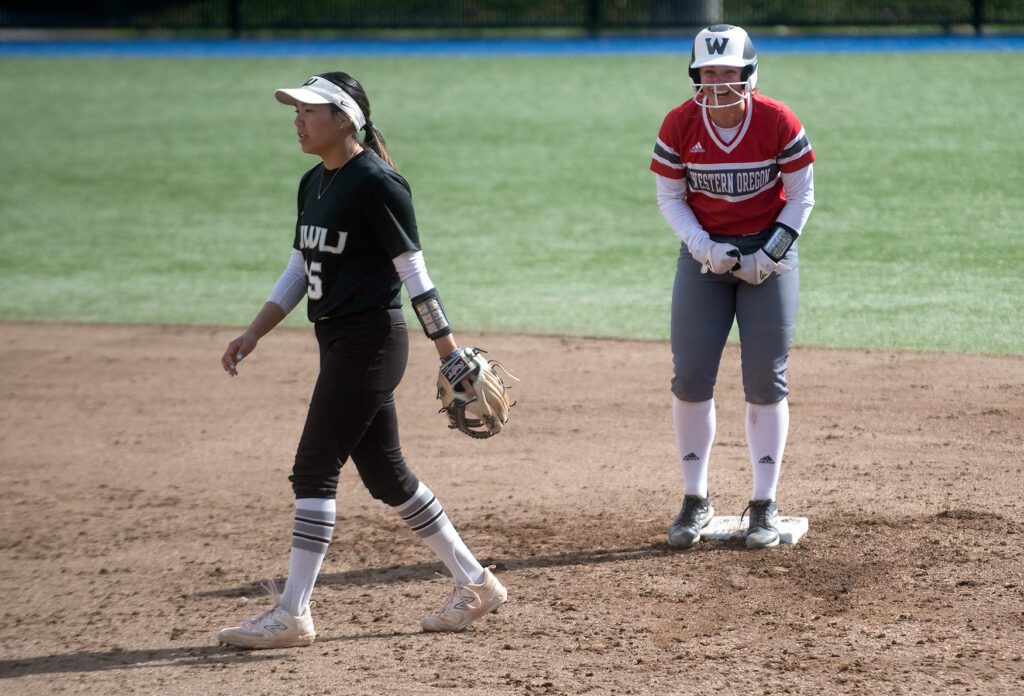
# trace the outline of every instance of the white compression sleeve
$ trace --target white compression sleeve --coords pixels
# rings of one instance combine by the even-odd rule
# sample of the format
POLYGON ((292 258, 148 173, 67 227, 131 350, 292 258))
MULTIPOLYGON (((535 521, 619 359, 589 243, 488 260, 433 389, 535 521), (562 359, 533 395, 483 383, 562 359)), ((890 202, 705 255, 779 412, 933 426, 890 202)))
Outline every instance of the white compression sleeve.
POLYGON ((408 251, 392 259, 394 265, 401 281, 407 288, 410 298, 415 298, 435 287, 428 275, 422 251, 408 251))
POLYGON ((288 263, 267 300, 279 305, 287 315, 300 301, 307 291, 307 280, 303 256, 298 250, 293 249, 288 263))
POLYGON ((778 222, 788 226, 799 233, 807 221, 814 204, 813 165, 809 165, 795 172, 781 174, 787 201, 777 218, 778 222))
POLYGON ((702 227, 689 205, 685 201, 686 179, 678 180, 656 175, 657 197, 658 204, 663 216, 674 231, 676 236, 684 242, 693 257, 700 262, 702 262, 711 243, 708 233, 702 227))

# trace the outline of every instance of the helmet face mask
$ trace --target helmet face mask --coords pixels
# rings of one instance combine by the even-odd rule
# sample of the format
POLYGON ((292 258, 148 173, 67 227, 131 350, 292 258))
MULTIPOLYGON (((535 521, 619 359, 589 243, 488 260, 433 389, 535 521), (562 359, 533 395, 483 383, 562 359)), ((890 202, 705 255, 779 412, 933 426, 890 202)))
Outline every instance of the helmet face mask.
POLYGON ((752 90, 747 80, 739 82, 693 83, 695 93, 694 100, 698 106, 709 109, 726 108, 736 106, 744 102, 749 96, 752 90), (726 88, 725 92, 720 94, 717 89, 707 90, 703 88, 726 88))
POLYGON ((725 24, 706 27, 694 39, 689 67, 689 74, 694 93, 694 102, 703 108, 726 108, 738 105, 747 99, 754 90, 757 82, 757 55, 750 37, 742 28, 725 24), (740 68, 740 82, 703 84, 699 68, 712 66, 740 68), (737 98, 722 104, 716 91, 713 99, 704 91, 704 87, 720 87, 727 87, 729 93, 737 98))

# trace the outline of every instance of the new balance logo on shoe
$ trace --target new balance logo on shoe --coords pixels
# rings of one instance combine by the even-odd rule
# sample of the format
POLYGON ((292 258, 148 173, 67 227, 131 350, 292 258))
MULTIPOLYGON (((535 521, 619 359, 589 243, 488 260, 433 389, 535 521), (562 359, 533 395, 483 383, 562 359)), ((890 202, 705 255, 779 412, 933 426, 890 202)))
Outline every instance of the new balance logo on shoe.
POLYGON ((453 605, 456 609, 467 610, 474 608, 474 600, 479 599, 474 595, 473 595, 466 593, 468 594, 463 595, 462 599, 453 605))
MULTIPOLYGON (((262 649, 307 646, 314 642, 316 635, 308 605, 300 616, 293 616, 276 604, 238 626, 222 629, 218 634, 218 640, 222 643, 245 649, 262 649)), ((268 587, 276 602, 280 598, 272 581, 268 587)))
POLYGON ((264 625, 264 630, 272 634, 276 632, 284 631, 288 630, 289 627, 283 623, 275 620, 274 623, 269 623, 264 625))
POLYGON ((695 453, 691 452, 692 453, 689 453, 683 457, 683 461, 697 461, 700 459, 695 453))
POLYGON ((759 460, 759 463, 764 464, 775 464, 774 460, 770 455, 766 455, 759 460))
POLYGON ((701 153, 706 152, 699 141, 695 145, 690 148, 689 153, 701 153))
POLYGON ((472 623, 483 616, 494 611, 507 600, 507 591, 494 576, 489 566, 485 571, 484 578, 479 584, 455 585, 445 604, 439 612, 429 615, 423 619, 422 626, 425 631, 444 631, 457 632, 465 630, 472 623))

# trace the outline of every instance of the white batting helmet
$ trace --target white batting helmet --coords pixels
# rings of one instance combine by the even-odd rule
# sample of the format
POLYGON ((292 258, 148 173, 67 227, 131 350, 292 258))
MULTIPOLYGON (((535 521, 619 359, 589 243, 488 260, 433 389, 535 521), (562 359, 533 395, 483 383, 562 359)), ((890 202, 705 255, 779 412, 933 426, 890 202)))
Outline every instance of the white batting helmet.
POLYGON ((689 67, 689 74, 695 93, 699 93, 701 88, 700 68, 708 66, 721 66, 741 68, 741 82, 728 84, 740 86, 739 96, 744 96, 755 90, 757 79, 757 55, 753 43, 745 30, 739 27, 727 24, 717 24, 701 30, 694 39, 689 67))

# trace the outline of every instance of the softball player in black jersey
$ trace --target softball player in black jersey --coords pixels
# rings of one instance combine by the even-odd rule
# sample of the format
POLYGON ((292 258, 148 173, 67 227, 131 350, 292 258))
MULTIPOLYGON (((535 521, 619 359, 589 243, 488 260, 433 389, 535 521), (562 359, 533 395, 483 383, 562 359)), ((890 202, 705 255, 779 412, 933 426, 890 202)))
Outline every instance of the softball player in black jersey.
POLYGON ((230 342, 220 361, 229 375, 237 375, 238 365, 304 296, 320 349, 320 369, 290 478, 297 501, 288 577, 280 596, 271 583, 273 606, 235 627, 220 630, 219 641, 247 649, 308 645, 316 638, 308 602, 330 541, 336 517, 335 498, 341 467, 350 457, 370 494, 393 508, 446 565, 456 584, 443 607, 422 620, 426 631, 460 631, 505 602, 508 593, 490 570, 482 567, 463 542, 431 491, 407 467, 400 448, 394 392, 404 373, 408 352, 407 332, 401 309, 401 285, 405 283, 426 335, 433 340, 442 360, 459 350, 437 293, 425 269, 408 182, 395 171, 383 136, 370 120, 370 106, 361 84, 346 73, 334 72, 311 77, 300 88, 276 90, 277 101, 295 106, 295 126, 302 150, 323 160, 301 178, 298 193, 298 215, 290 261, 261 311, 242 335, 230 342))

